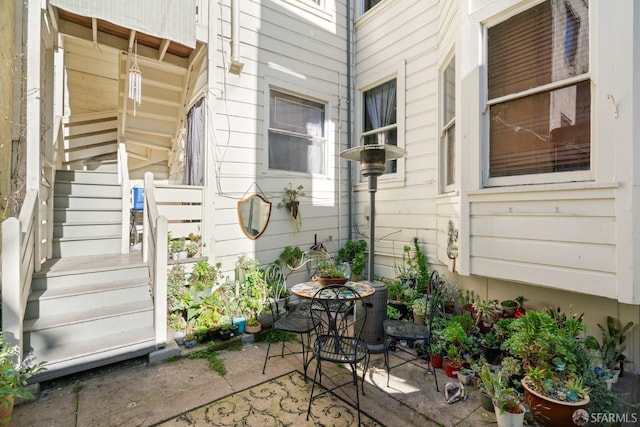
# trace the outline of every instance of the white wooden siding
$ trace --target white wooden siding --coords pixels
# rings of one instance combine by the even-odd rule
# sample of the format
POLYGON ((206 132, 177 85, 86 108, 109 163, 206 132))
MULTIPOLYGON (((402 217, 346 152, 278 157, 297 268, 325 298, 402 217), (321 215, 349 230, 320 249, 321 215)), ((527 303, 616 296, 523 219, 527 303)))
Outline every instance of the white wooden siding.
POLYGON ((615 187, 596 187, 591 189, 546 191, 520 191, 498 190, 470 195, 470 269, 472 274, 524 282, 617 299, 616 269, 616 234, 615 187))
MULTIPOLYGON (((297 7, 295 2, 277 2, 256 0, 240 2, 239 59, 244 65, 240 75, 229 73, 231 24, 230 0, 223 0, 218 10, 219 20, 216 26, 221 33, 216 46, 210 46, 210 52, 216 59, 215 81, 210 81, 208 89, 210 113, 207 117, 211 130, 208 134, 209 178, 207 184, 213 195, 214 216, 207 219, 207 224, 212 223, 214 239, 210 258, 222 263, 223 270, 231 273, 239 255, 246 254, 266 264, 276 259, 285 246, 294 245, 306 250, 312 245, 316 236, 319 242, 327 242, 330 236, 337 241, 347 235, 347 162, 337 159, 339 152, 346 147, 346 42, 345 1, 336 1, 332 9, 321 13, 307 7, 297 7), (313 177, 303 174, 266 170, 269 85, 326 103, 326 132, 331 168, 326 177, 313 177), (265 233, 255 241, 246 238, 238 224, 237 201, 252 193, 262 193, 273 205, 269 224, 265 233), (297 232, 285 209, 276 209, 283 196, 283 188, 291 183, 294 187, 303 184, 306 195, 301 201, 302 229, 297 232)), ((329 250, 336 250, 343 245, 342 241, 329 250)))

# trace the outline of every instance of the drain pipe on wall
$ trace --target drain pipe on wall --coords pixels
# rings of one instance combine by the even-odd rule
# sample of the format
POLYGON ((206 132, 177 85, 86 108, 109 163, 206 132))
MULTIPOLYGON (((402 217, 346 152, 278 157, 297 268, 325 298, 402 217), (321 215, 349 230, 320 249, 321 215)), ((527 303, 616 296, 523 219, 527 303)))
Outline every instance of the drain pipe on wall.
POLYGON ((240 0, 232 0, 231 5, 231 62, 229 68, 229 72, 239 75, 242 71, 244 64, 240 60, 240 48, 239 31, 240 25, 239 21, 240 15, 240 0))
MULTIPOLYGON (((352 137, 353 137, 352 124, 352 86, 351 82, 352 78, 351 67, 351 0, 346 0, 346 32, 347 78, 347 149, 352 148, 353 144, 352 137)), ((351 161, 347 169, 348 195, 348 240, 352 240, 353 236, 353 206, 354 200, 353 193, 352 170, 353 166, 351 161)))

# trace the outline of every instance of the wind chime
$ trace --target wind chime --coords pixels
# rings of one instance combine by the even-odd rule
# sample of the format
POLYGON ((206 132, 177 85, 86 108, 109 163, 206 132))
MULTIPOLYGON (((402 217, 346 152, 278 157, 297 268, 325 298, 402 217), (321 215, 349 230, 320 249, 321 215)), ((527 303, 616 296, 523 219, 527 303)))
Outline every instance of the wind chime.
POLYGON ((128 98, 134 100, 134 118, 136 115, 136 110, 137 106, 141 104, 141 78, 142 74, 138 65, 137 58, 137 41, 135 41, 134 48, 134 55, 132 64, 128 71, 128 98))

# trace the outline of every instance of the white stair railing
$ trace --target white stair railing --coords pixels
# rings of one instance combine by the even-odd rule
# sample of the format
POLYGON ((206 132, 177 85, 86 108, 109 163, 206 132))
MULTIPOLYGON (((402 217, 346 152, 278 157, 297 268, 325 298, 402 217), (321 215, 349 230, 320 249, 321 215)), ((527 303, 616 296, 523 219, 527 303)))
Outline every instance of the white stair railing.
POLYGON ((151 280, 151 288, 154 306, 154 322, 156 338, 156 345, 159 349, 166 345, 167 337, 167 244, 168 222, 166 216, 159 216, 155 195, 153 177, 152 172, 145 172, 144 179, 143 236, 143 260, 148 263, 151 280))
POLYGON ((118 170, 118 182, 121 187, 122 197, 121 211, 122 222, 121 233, 122 247, 121 252, 124 254, 129 253, 130 247, 130 210, 131 206, 130 193, 130 184, 128 170, 128 158, 126 150, 126 144, 122 143, 119 143, 117 152, 118 170))
POLYGON ((28 297, 31 292, 31 283, 34 270, 40 270, 40 263, 36 258, 35 246, 40 240, 40 228, 37 221, 38 195, 36 190, 28 190, 26 195, 18 218, 11 217, 2 222, 2 328, 4 335, 7 340, 21 349, 20 358, 24 355, 23 324, 28 297))

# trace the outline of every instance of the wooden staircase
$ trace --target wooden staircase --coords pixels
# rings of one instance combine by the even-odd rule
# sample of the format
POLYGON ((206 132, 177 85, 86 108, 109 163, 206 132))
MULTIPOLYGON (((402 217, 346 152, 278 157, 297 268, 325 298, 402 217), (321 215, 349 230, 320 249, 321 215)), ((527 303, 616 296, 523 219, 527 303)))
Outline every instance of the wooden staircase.
POLYGON ((58 171, 55 185, 53 258, 44 263, 40 272, 34 273, 31 294, 27 304, 24 327, 25 346, 35 354, 38 360, 47 361, 47 371, 36 377, 35 381, 42 381, 150 353, 156 350, 152 299, 150 294, 148 266, 142 262, 141 251, 133 251, 129 254, 121 254, 121 189, 117 182, 117 173, 106 168, 87 171, 58 171))

